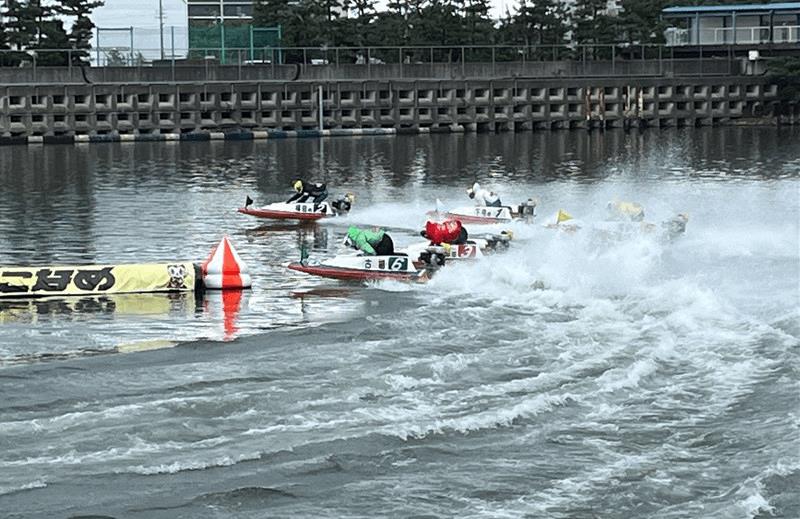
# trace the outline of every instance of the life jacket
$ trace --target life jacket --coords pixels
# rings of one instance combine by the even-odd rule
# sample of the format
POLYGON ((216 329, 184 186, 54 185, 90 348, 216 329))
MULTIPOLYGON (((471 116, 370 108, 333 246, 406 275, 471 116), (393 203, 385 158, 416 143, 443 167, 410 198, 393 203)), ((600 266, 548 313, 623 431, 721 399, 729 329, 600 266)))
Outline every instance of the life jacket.
POLYGON ((431 242, 436 245, 444 243, 450 243, 457 240, 462 230, 462 223, 458 220, 447 220, 443 222, 439 222, 427 221, 425 230, 426 235, 431 242))

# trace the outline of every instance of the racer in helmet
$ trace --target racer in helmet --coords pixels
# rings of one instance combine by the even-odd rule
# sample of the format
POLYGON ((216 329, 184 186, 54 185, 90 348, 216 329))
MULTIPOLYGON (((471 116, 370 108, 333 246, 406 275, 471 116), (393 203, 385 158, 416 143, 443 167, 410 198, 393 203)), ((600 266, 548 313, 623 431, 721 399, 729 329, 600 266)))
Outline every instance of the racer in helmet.
POLYGON ((467 193, 470 198, 475 200, 476 206, 503 207, 499 197, 495 192, 482 188, 478 182, 475 182, 470 189, 467 190, 467 193))
POLYGON ((350 247, 357 249, 368 255, 375 255, 382 256, 394 254, 394 245, 392 239, 383 229, 369 230, 365 230, 352 226, 348 230, 345 244, 350 247))
POLYGON ((295 191, 295 194, 287 200, 287 203, 298 202, 306 202, 311 197, 313 197, 313 203, 319 203, 325 200, 328 195, 326 184, 322 183, 312 183, 301 179, 297 179, 292 184, 295 191))
POLYGON ((420 235, 430 240, 431 245, 438 245, 447 244, 454 245, 465 244, 468 239, 468 233, 459 220, 447 220, 443 222, 438 222, 428 221, 424 230, 420 232, 420 235))

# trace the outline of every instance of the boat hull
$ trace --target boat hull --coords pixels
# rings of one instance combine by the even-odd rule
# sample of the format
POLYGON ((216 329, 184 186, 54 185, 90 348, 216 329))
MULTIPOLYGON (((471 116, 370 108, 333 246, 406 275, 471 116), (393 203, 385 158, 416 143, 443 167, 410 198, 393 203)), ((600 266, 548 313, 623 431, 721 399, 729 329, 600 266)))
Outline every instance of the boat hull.
POLYGON ((408 281, 417 280, 422 278, 422 272, 402 272, 374 271, 324 265, 320 264, 315 265, 305 264, 296 262, 288 264, 288 268, 292 270, 316 276, 334 279, 360 281, 391 279, 395 280, 408 281))
POLYGON ((507 223, 513 220, 510 218, 500 218, 480 216, 466 215, 453 213, 445 213, 445 217, 449 219, 458 220, 463 223, 480 224, 486 224, 507 223))
POLYGON ((316 213, 304 213, 287 211, 273 210, 264 208, 260 209, 251 209, 242 207, 238 209, 238 212, 244 214, 260 218, 268 219, 287 220, 315 221, 324 218, 333 216, 331 215, 316 213))

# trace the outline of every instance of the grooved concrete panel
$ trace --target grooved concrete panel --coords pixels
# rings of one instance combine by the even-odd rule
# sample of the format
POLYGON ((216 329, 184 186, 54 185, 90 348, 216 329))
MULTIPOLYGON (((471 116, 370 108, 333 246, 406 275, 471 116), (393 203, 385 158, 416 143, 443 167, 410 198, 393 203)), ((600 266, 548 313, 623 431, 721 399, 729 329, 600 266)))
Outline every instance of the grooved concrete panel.
POLYGON ((349 128, 489 131, 602 127, 622 125, 686 125, 722 123, 733 118, 762 117, 776 98, 777 88, 762 77, 729 76, 716 78, 650 78, 518 79, 288 82, 178 83, 135 84, 9 85, 0 87, 0 136, 7 138, 32 136, 117 135, 185 134, 206 131, 222 132, 279 130, 296 131, 317 129, 321 109, 325 129, 349 128))

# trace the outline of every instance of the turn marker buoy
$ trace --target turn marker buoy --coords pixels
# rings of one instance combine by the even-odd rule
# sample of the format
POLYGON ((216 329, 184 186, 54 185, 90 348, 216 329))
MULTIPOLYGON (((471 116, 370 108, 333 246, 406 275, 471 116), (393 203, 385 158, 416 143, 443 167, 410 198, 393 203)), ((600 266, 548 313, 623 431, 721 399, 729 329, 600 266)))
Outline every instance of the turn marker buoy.
POLYGON ((213 249, 208 257, 201 266, 204 285, 209 289, 222 289, 220 290, 251 288, 252 281, 247 266, 242 260, 226 235, 213 249))

